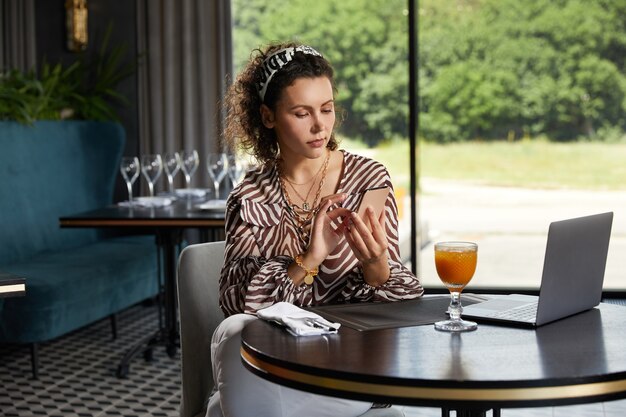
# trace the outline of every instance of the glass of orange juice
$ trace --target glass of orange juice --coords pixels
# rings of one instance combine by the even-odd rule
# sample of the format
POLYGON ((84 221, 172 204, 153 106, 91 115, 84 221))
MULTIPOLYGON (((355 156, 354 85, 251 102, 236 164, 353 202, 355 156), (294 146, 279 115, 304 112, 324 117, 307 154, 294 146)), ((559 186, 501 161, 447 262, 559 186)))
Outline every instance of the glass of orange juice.
POLYGON ((435 262, 437 272, 441 280, 451 293, 451 302, 448 310, 450 319, 434 323, 436 330, 458 332, 475 330, 477 326, 476 322, 461 320, 462 307, 460 297, 462 291, 469 282, 473 276, 477 265, 477 244, 470 242, 459 242, 453 241, 449 242, 440 242, 435 244, 435 262))

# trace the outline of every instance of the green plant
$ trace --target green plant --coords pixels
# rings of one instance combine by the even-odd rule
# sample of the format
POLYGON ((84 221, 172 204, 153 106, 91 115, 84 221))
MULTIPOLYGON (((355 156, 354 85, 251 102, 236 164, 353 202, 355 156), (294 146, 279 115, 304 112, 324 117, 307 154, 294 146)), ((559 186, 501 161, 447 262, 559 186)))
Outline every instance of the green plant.
POLYGON ((21 123, 30 124, 37 120, 61 120, 65 119, 86 120, 117 120, 114 104, 127 104, 128 100, 116 90, 116 85, 135 72, 135 63, 123 63, 127 50, 126 45, 121 44, 109 49, 109 43, 112 25, 109 25, 99 49, 93 56, 83 52, 76 61, 67 67, 60 64, 52 65, 44 61, 38 75, 35 71, 21 72, 13 69, 0 74, 0 120, 14 120, 21 123))
POLYGON ((15 70, 0 74, 0 118, 7 119, 17 120, 21 122, 27 122, 31 121, 32 109, 32 102, 34 98, 39 96, 40 88, 40 83, 27 74, 23 74, 15 70))

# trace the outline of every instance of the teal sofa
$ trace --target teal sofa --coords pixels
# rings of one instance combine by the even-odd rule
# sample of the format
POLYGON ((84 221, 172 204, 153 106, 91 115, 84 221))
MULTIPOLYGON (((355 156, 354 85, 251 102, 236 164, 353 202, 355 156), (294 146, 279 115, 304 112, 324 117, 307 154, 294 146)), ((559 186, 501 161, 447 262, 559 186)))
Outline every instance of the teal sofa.
POLYGON ((36 122, 33 127, 11 122, 0 122, 0 270, 26 277, 26 293, 24 297, 4 298, 0 304, 0 343, 32 344, 33 374, 37 377, 37 343, 50 340, 112 315, 132 305, 156 295, 158 290, 157 251, 153 236, 115 236, 112 231, 93 229, 64 229, 59 227, 59 217, 102 207, 112 203, 115 182, 125 142, 125 132, 118 123, 66 121, 62 122, 36 122))

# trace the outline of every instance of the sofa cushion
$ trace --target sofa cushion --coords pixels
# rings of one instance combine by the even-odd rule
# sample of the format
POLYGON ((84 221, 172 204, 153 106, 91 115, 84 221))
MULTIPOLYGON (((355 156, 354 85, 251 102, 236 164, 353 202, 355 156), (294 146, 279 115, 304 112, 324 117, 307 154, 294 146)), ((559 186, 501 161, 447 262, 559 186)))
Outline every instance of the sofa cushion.
POLYGON ((4 299, 4 306, 0 312, 0 342, 30 343, 48 340, 105 317, 157 293, 157 250, 153 236, 130 236, 107 239, 68 250, 42 252, 26 261, 9 264, 2 267, 4 271, 27 277, 26 296, 4 299))

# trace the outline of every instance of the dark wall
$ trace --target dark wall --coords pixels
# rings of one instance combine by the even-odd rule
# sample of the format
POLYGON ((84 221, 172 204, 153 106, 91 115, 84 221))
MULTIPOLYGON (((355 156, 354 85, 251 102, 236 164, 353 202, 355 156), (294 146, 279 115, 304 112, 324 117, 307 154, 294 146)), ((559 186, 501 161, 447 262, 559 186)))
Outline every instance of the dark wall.
MULTIPOLYGON (((125 0, 88 0, 88 43, 87 54, 96 52, 100 47, 108 25, 112 24, 113 28, 109 45, 126 44, 128 53, 128 60, 136 60, 137 55, 136 8, 136 2, 125 0)), ((69 64, 77 59, 77 54, 69 51, 66 46, 65 9, 65 0, 35 0, 36 12, 36 42, 38 66, 45 60, 52 64, 59 62, 69 64)), ((139 146, 138 115, 138 82, 137 73, 118 84, 118 91, 126 97, 130 104, 126 106, 122 105, 117 107, 117 113, 126 131, 127 139, 125 154, 134 156, 140 154, 139 146)), ((116 188, 116 196, 124 196, 125 187, 120 180, 116 188)))

